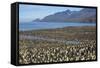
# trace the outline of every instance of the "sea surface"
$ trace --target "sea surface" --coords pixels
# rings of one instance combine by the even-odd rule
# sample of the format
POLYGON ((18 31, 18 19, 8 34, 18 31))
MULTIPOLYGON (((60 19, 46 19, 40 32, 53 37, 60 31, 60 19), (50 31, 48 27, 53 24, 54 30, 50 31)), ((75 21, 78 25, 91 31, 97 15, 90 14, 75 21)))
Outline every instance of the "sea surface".
POLYGON ((46 29, 50 29, 61 28, 71 26, 96 26, 96 23, 88 23, 84 22, 86 23, 82 22, 81 23, 75 22, 30 22, 26 23, 22 22, 20 23, 19 24, 19 31, 23 31, 34 30, 46 29))

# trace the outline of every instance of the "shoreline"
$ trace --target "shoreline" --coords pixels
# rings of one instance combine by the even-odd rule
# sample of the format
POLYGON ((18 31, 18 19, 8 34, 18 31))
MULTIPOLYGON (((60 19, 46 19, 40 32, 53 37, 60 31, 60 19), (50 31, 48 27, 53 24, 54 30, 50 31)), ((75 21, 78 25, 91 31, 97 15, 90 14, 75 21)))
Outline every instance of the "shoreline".
POLYGON ((38 63, 43 63, 58 62, 62 62, 66 61, 67 62, 72 61, 76 61, 91 60, 95 60, 96 58, 96 27, 90 26, 92 27, 88 27, 87 26, 83 27, 67 27, 60 29, 56 29, 50 30, 52 29, 44 30, 32 31, 28 31, 20 32, 19 34, 19 38, 21 35, 30 36, 28 37, 33 39, 33 40, 25 38, 25 37, 20 40, 19 41, 19 63, 21 64, 38 63), (54 39, 58 40, 60 39, 70 41, 78 41, 81 43, 79 44, 66 44, 61 42, 61 40, 59 41, 52 41, 49 39, 54 39), (34 37, 34 38, 31 37, 35 36, 34 37), (48 41, 49 40, 51 41, 48 41))
POLYGON ((71 28, 75 28, 88 27, 97 27, 94 25, 92 26, 69 26, 58 28, 53 28, 41 29, 35 29, 23 30, 19 30, 19 32, 23 32, 26 31, 24 32, 31 31, 35 31, 48 30, 53 30, 58 29, 71 28))

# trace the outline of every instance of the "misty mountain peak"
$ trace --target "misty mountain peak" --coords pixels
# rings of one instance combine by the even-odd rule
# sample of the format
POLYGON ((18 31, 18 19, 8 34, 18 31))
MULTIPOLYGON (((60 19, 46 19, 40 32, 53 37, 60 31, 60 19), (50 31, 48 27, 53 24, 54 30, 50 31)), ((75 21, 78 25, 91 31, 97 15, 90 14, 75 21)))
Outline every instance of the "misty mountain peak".
POLYGON ((37 19, 34 21, 48 22, 95 22, 96 18, 95 20, 96 10, 96 9, 89 8, 85 8, 79 11, 72 11, 68 9, 64 11, 58 12, 47 16, 40 20, 41 19, 37 19))

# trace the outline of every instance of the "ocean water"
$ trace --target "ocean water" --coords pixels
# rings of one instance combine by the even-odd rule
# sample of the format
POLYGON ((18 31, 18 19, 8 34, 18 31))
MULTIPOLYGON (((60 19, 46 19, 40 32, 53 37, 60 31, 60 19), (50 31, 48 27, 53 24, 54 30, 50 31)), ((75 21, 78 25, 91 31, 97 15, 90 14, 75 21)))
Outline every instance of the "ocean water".
POLYGON ((96 23, 83 23, 85 22, 80 23, 74 22, 76 23, 72 22, 29 22, 27 23, 19 23, 19 31, 23 31, 34 30, 46 29, 50 29, 61 28, 71 26, 96 26, 96 23))

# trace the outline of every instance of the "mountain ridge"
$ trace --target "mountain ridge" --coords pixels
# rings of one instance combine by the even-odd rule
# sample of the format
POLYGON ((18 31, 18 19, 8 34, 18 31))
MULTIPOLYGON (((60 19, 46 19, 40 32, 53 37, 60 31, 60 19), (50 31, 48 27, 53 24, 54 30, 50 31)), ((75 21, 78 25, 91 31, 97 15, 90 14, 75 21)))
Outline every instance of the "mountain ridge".
POLYGON ((46 16, 42 19, 40 19, 38 18, 32 21, 37 22, 96 22, 96 10, 92 8, 85 8, 79 11, 70 11, 69 9, 65 11, 59 12, 46 16))

